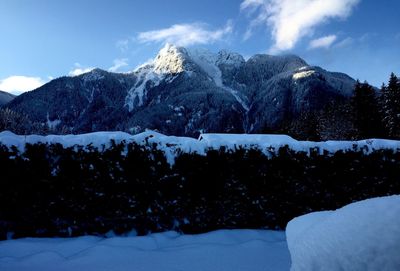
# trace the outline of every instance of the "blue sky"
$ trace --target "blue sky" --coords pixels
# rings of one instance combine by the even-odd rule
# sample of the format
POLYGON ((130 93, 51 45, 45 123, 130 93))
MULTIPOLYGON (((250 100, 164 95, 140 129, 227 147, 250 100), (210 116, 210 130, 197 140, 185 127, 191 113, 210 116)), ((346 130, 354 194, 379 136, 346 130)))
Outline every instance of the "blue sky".
POLYGON ((0 89, 16 93, 31 89, 59 76, 78 74, 96 67, 111 71, 124 72, 129 71, 153 57, 166 41, 186 46, 204 47, 214 51, 225 49, 238 52, 247 57, 257 53, 284 54, 297 54, 305 59, 310 65, 319 65, 328 70, 345 72, 357 79, 365 80, 377 86, 388 79, 390 72, 400 73, 400 1, 394 0, 377 1, 373 0, 206 0, 199 1, 179 0, 138 0, 132 1, 112 0, 0 0, 0 89))

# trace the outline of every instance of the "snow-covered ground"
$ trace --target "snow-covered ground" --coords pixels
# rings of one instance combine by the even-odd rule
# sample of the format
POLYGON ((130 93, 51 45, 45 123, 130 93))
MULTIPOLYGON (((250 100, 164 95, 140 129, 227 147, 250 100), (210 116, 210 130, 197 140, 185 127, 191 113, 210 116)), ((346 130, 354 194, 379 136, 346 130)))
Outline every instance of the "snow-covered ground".
POLYGON ((92 270, 99 271, 129 270, 140 271, 195 271, 199 270, 216 271, 259 271, 270 271, 290 270, 290 258, 286 243, 284 232, 248 230, 232 230, 230 231, 219 231, 198 235, 180 235, 174 232, 170 232, 142 237, 115 237, 111 238, 85 237, 66 239, 24 239, 4 241, 0 242, 0 271, 14 270, 23 271, 69 270, 73 271, 82 270, 88 271, 92 270))
POLYGON ((203 134, 197 139, 186 137, 167 136, 153 131, 147 131, 136 135, 132 135, 121 132, 99 132, 77 135, 68 135, 62 136, 54 135, 42 136, 34 135, 24 136, 16 135, 8 131, 4 131, 0 133, 0 143, 9 147, 15 146, 21 151, 23 151, 26 143, 59 143, 66 147, 71 147, 76 145, 85 146, 89 145, 99 148, 110 146, 110 141, 113 140, 117 143, 124 141, 128 143, 134 142, 140 145, 146 145, 155 143, 158 149, 163 151, 169 163, 173 164, 178 153, 196 153, 200 155, 204 155, 208 149, 219 149, 224 146, 227 150, 233 150, 241 148, 249 149, 250 148, 259 149, 267 155, 271 152, 278 151, 280 147, 287 146, 294 151, 310 152, 311 149, 317 148, 322 155, 326 150, 329 154, 339 151, 363 150, 366 154, 375 150, 390 149, 396 151, 400 151, 400 141, 379 139, 371 139, 359 141, 332 141, 320 142, 298 141, 286 135, 246 134, 203 134))
POLYGON ((346 271, 396 271, 400 269, 400 195, 366 200, 348 205, 335 211, 317 212, 296 218, 289 223, 285 233, 277 231, 255 230, 222 230, 200 235, 181 235, 175 232, 168 232, 139 237, 120 237, 102 238, 89 236, 69 239, 53 238, 48 239, 28 238, 16 240, 0 241, 0 271, 16 270, 20 271, 71 270, 99 271, 104 270, 167 271, 171 270, 244 271, 270 270, 277 271, 341 270, 346 271))
POLYGON ((296 271, 323 270, 340 270, 363 271, 367 270, 392 271, 400 270, 400 196, 391 196, 371 199, 354 203, 332 212, 318 212, 299 217, 289 222, 286 231, 288 244, 293 264, 291 270, 296 271))

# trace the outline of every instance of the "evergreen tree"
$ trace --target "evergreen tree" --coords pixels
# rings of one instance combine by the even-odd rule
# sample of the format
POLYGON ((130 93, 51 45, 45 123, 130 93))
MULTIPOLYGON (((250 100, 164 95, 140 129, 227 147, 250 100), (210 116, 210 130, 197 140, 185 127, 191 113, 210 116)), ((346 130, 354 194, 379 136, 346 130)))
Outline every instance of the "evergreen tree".
POLYGON ((355 126, 358 131, 358 138, 365 138, 382 137, 383 133, 382 120, 378 104, 378 100, 373 87, 366 82, 362 83, 361 84, 358 80, 355 87, 353 96, 351 102, 353 111, 354 121, 355 126))
POLYGON ((321 137, 319 133, 320 129, 319 130, 320 123, 319 112, 315 111, 308 111, 306 112, 302 112, 298 118, 292 121, 283 128, 280 132, 284 134, 287 134, 299 140, 320 141, 321 137))
POLYGON ((357 138, 357 130, 354 124, 352 108, 350 102, 346 100, 336 100, 338 101, 333 101, 326 105, 320 112, 319 119, 318 132, 320 136, 322 141, 329 140, 353 140, 357 138))
POLYGON ((390 76, 389 82, 387 88, 384 84, 382 87, 382 101, 383 99, 382 106, 383 122, 386 129, 390 138, 400 138, 400 82, 396 75, 393 72, 390 76))
POLYGON ((0 131, 7 130, 11 131, 18 134, 23 134, 27 133, 30 129, 30 124, 31 124, 27 116, 22 114, 20 114, 7 108, 5 109, 1 109, 0 112, 0 131))
POLYGON ((30 118, 26 115, 9 109, 9 108, 0 109, 0 132, 7 130, 17 134, 25 135, 28 134, 48 134, 49 130, 47 125, 38 122, 34 122, 30 120, 30 118))

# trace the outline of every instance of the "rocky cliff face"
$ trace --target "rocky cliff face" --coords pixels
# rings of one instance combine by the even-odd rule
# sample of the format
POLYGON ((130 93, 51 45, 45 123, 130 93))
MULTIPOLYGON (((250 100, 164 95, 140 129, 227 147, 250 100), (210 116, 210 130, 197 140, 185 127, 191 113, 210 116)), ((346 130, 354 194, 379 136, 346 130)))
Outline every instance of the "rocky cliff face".
POLYGON ((104 130, 121 130, 135 133, 148 129, 155 129, 167 134, 194 136, 201 132, 259 132, 265 127, 276 127, 284 120, 295 118, 302 112, 321 108, 330 101, 338 97, 347 97, 351 95, 355 81, 345 74, 328 72, 321 68, 309 66, 304 60, 294 55, 283 56, 255 55, 246 61, 240 54, 224 51, 215 54, 206 50, 190 49, 167 45, 158 54, 153 61, 142 66, 133 72, 125 74, 111 73, 97 69, 79 76, 58 78, 35 90, 21 95, 7 105, 11 109, 26 113, 34 120, 55 126, 62 126, 69 131, 77 133, 104 130))

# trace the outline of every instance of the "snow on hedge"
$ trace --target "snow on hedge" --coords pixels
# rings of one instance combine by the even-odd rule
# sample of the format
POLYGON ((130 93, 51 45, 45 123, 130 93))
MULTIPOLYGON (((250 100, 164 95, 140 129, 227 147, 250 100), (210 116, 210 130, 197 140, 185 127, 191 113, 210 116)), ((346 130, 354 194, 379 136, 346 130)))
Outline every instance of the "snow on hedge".
POLYGON ((24 150, 25 144, 45 143, 52 144, 57 143, 61 144, 65 147, 82 146, 86 146, 90 145, 100 149, 109 147, 112 139, 117 143, 124 142, 128 143, 133 142, 138 144, 147 146, 155 144, 158 149, 164 152, 169 163, 173 165, 176 155, 181 152, 204 155, 208 149, 219 149, 224 146, 227 150, 235 150, 241 148, 249 149, 250 148, 258 149, 267 154, 278 151, 280 147, 288 146, 291 150, 305 152, 309 153, 311 149, 317 149, 321 155, 325 151, 332 153, 339 151, 361 150, 367 153, 377 150, 385 149, 400 150, 400 141, 377 139, 371 139, 359 141, 330 141, 322 142, 298 141, 286 135, 268 135, 246 134, 203 134, 197 139, 186 137, 167 136, 153 131, 147 131, 136 135, 132 135, 121 132, 98 132, 86 134, 74 135, 50 135, 46 136, 30 135, 26 136, 16 135, 8 131, 0 132, 0 143, 9 147, 16 146, 20 151, 24 150))
POLYGON ((326 270, 350 270, 355 271, 374 270, 387 271, 400 270, 400 195, 380 198, 371 199, 351 204, 335 211, 313 213, 296 218, 289 223, 286 230, 287 239, 292 261, 291 271, 326 270))
POLYGON ((70 271, 86 270, 104 271, 131 270, 153 271, 160 270, 166 271, 185 270, 198 271, 203 270, 214 271, 240 271, 244 270, 259 271, 288 271, 290 266, 290 258, 285 239, 284 232, 279 232, 260 230, 223 230, 199 235, 180 235, 175 232, 168 232, 139 237, 120 237, 104 238, 87 236, 76 238, 28 238, 16 240, 0 241, 0 270, 31 271, 56 270, 70 271))

